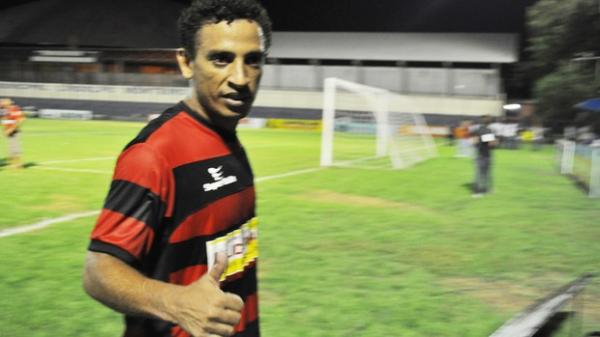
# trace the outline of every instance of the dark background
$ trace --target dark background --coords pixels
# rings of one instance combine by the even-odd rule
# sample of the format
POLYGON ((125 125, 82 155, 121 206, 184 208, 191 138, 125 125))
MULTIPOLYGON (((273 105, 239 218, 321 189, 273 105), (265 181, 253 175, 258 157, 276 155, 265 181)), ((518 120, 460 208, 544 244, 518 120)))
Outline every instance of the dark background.
MULTIPOLYGON (((527 58, 524 52, 527 40, 526 21, 526 7, 537 0, 260 0, 271 15, 274 31, 374 32, 458 32, 481 33, 515 33, 520 35, 520 60, 527 58)), ((190 4, 188 0, 1 0, 0 5, 0 39, 0 45, 42 45, 96 47, 157 48, 178 48, 175 23, 181 9, 190 4)), ((506 90, 509 98, 527 98, 531 95, 529 80, 518 75, 518 65, 503 65, 502 70, 506 90)))
POLYGON ((296 1, 264 0, 263 3, 270 13, 274 23, 275 30, 288 31, 354 31, 377 32, 478 32, 519 33, 523 31, 526 5, 533 3, 533 0, 377 0, 310 0, 296 1))
MULTIPOLYGON (((482 32, 519 33, 523 31, 525 7, 535 2, 535 0, 261 0, 273 19, 275 31, 353 31, 376 32, 482 32)), ((96 16, 110 19, 121 2, 129 10, 128 1, 94 0, 81 0, 77 1, 63 0, 62 3, 70 3, 74 6, 83 8, 90 6, 96 9, 93 3, 103 3, 104 10, 95 12, 96 16)), ((142 13, 162 7, 169 10, 176 4, 183 8, 190 0, 145 0, 136 2, 136 10, 142 13)), ((45 0, 2 0, 0 4, 0 10, 30 3, 40 3, 45 0)), ((53 12, 53 16, 65 15, 65 12, 53 12)), ((78 20, 75 16, 70 20, 78 20)))

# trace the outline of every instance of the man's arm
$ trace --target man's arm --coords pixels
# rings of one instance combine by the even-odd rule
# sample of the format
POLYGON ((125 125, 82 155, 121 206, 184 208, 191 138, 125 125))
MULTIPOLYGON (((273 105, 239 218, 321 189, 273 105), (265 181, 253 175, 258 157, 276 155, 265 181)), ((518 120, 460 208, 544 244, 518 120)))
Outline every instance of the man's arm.
POLYGON ((90 296, 109 307, 124 314, 156 318, 174 323, 178 325, 195 337, 203 337, 211 334, 219 336, 231 336, 234 332, 234 328, 241 318, 241 311, 244 304, 239 296, 223 292, 219 287, 219 279, 226 268, 226 257, 222 254, 218 254, 213 268, 204 275, 197 281, 187 286, 175 285, 148 278, 117 258, 107 254, 95 252, 89 252, 86 260, 83 281, 84 288, 90 296))

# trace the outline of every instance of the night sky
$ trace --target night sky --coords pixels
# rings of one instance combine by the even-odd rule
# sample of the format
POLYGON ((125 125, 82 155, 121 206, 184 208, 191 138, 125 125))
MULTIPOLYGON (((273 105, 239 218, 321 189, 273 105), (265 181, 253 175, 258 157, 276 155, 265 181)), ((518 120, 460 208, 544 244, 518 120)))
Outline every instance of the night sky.
MULTIPOLYGON (((526 6, 536 0, 258 0, 263 2, 272 17, 274 31, 331 32, 444 32, 467 33, 524 33, 526 6)), ((175 23, 180 12, 191 0, 0 0, 0 43, 61 45, 76 38, 80 45, 140 48, 175 48, 177 43, 175 23)))
POLYGON ((301 0, 261 0, 271 15, 275 30, 282 31, 354 31, 377 32, 475 32, 498 33, 519 33, 524 29, 525 9, 528 4, 532 4, 535 0, 301 0))
MULTIPOLYGON (((537 0, 260 0, 272 16, 275 30, 280 31, 354 31, 377 32, 483 32, 516 33, 521 32, 523 28, 525 8, 537 0)), ((191 0, 144 0, 137 3, 145 5, 138 8, 143 12, 146 5, 158 6, 162 3, 169 7, 169 3, 187 4, 191 0)), ((38 2, 43 0, 0 0, 0 10, 31 2, 38 2)), ((106 8, 115 7, 115 2, 105 1, 106 8)), ((83 6, 86 1, 81 1, 83 6)))

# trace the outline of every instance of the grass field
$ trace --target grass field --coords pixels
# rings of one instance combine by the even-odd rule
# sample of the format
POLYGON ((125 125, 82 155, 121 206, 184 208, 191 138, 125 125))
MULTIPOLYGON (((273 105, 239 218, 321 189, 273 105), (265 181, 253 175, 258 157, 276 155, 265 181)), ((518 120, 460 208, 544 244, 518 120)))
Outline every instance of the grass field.
MULTIPOLYGON (((600 272, 600 200, 589 199, 573 183, 555 171, 552 147, 539 152, 502 150, 495 151, 494 194, 474 200, 468 187, 473 175, 472 161, 453 157, 453 148, 440 146, 440 156, 405 171, 330 168, 286 176, 279 175, 318 166, 320 138, 317 132, 263 129, 239 131, 254 167, 257 183, 260 226, 260 281, 261 327, 265 337, 431 336, 486 337, 506 320, 539 297, 586 272, 600 272)), ((14 337, 69 336, 119 336, 122 328, 121 317, 86 297, 81 287, 82 266, 94 217, 90 216, 55 224, 37 231, 0 238, 0 336, 14 337)), ((41 220, 100 208, 108 188, 116 155, 143 125, 135 123, 33 120, 28 120, 23 133, 24 159, 31 166, 23 170, 0 169, 0 230, 35 223, 41 220)), ((584 329, 600 329, 600 288, 597 280, 585 291, 584 329)), ((7 148, 2 139, 0 150, 7 148)))

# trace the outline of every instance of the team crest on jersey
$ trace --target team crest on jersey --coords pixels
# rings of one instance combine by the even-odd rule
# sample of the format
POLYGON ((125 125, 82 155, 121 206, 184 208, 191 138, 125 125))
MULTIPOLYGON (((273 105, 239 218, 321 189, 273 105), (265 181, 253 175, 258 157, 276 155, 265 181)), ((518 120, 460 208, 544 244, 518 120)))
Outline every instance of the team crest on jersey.
POLYGON ((226 253, 228 260, 228 266, 219 281, 224 281, 227 277, 243 272, 245 268, 256 262, 258 256, 257 231, 258 219, 254 217, 244 224, 238 229, 206 243, 208 263, 208 269, 210 270, 214 264, 214 260, 217 253, 222 252, 226 253))
POLYGON ((203 184, 204 191, 207 192, 211 191, 215 191, 224 186, 232 184, 238 181, 237 177, 233 175, 228 176, 224 177, 223 167, 222 165, 218 167, 210 167, 206 170, 211 176, 213 178, 214 182, 207 183, 203 184))

